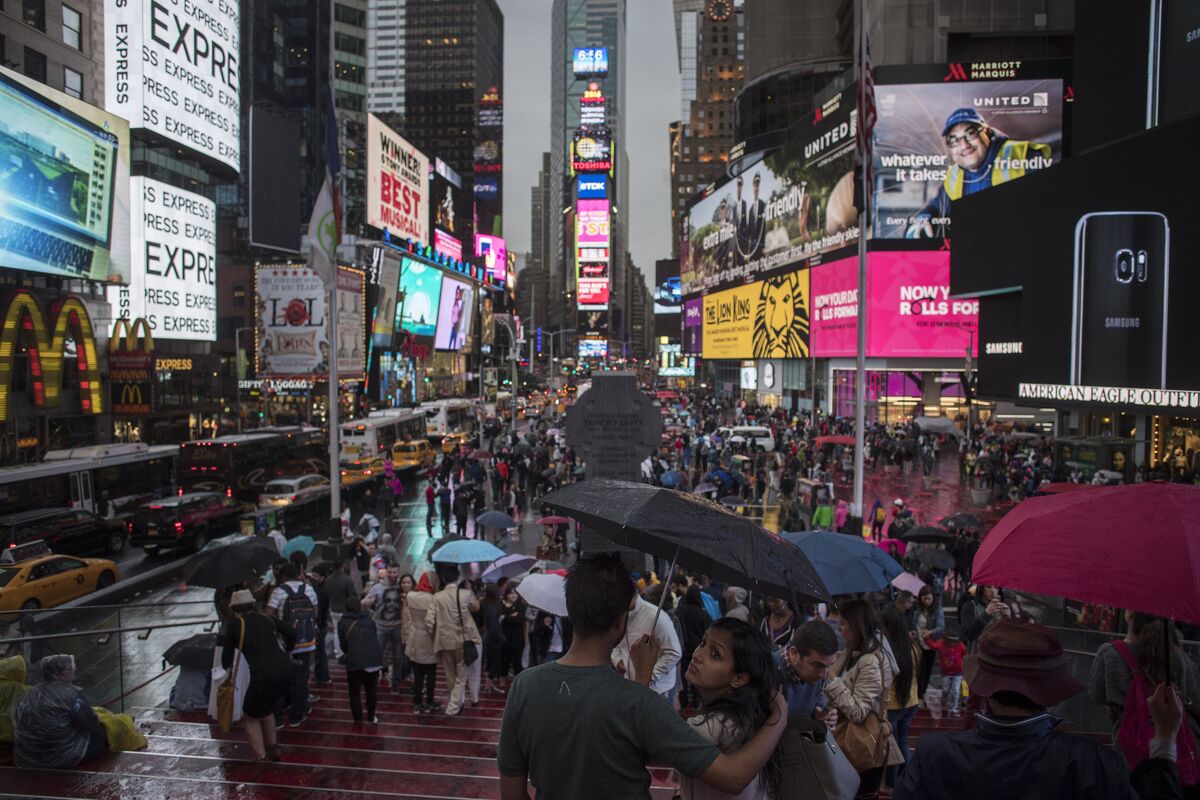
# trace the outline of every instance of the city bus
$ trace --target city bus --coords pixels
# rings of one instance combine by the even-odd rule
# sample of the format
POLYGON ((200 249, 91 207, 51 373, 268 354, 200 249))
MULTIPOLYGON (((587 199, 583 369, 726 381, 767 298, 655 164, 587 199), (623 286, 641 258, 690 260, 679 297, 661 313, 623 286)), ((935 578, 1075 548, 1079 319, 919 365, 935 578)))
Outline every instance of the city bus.
POLYGON ((56 508, 76 508, 112 518, 132 509, 141 502, 173 493, 176 487, 176 466, 179 453, 179 445, 150 446, 140 443, 88 446, 47 452, 42 463, 0 468, 0 516, 30 510, 56 508))
POLYGON ((475 410, 470 400, 458 398, 423 402, 420 407, 425 414, 426 434, 430 440, 439 441, 448 433, 457 431, 470 432, 476 427, 475 410))
POLYGON ((387 409, 372 412, 365 418, 350 421, 342 425, 339 446, 339 461, 344 464, 377 456, 382 457, 390 453, 395 444, 424 438, 426 434, 425 414, 417 409, 387 409))
POLYGON ((183 491, 217 491, 246 502, 255 502, 269 481, 281 476, 303 474, 328 474, 328 458, 324 446, 324 437, 319 429, 299 426, 258 429, 250 432, 188 442, 179 445, 178 483, 183 491))

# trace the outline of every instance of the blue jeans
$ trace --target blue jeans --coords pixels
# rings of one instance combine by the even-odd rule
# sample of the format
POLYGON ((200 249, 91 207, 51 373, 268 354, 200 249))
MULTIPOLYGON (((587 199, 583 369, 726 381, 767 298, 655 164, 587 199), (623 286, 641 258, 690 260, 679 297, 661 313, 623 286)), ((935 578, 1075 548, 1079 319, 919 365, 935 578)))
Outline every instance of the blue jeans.
POLYGON ((961 698, 962 675, 942 676, 943 706, 948 712, 958 712, 961 698))
POLYGON ((915 705, 909 708, 898 710, 887 710, 888 719, 892 726, 895 739, 904 758, 905 763, 897 765, 888 766, 886 772, 886 785, 890 787, 894 785, 903 772, 910 755, 908 744, 908 735, 912 720, 918 707, 915 705))
POLYGON ((288 707, 288 721, 297 725, 307 716, 309 691, 309 671, 313 652, 298 653, 291 654, 292 666, 291 686, 288 693, 277 708, 275 714, 276 725, 282 724, 284 716, 283 709, 285 703, 288 707))

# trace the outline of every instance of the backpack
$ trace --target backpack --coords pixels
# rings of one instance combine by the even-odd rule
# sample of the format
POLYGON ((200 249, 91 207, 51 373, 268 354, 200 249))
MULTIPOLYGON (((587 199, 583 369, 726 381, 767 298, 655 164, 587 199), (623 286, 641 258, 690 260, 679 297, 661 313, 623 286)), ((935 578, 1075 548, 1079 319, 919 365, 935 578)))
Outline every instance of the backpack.
POLYGON ((282 588, 287 596, 282 607, 282 620, 285 625, 290 627, 295 631, 296 637, 293 653, 305 648, 316 647, 316 637, 315 608, 303 587, 297 591, 285 583, 282 588))
MULTIPOLYGON (((1149 755, 1149 745, 1154 732, 1147 710, 1148 703, 1147 681, 1130 648, 1124 641, 1117 640, 1112 643, 1115 651, 1120 655, 1132 674, 1116 739, 1116 744, 1125 757, 1130 769, 1136 769, 1149 755)), ((1200 782, 1200 760, 1197 755, 1196 743, 1186 715, 1176 738, 1177 756, 1176 760, 1181 786, 1193 786, 1200 782)))

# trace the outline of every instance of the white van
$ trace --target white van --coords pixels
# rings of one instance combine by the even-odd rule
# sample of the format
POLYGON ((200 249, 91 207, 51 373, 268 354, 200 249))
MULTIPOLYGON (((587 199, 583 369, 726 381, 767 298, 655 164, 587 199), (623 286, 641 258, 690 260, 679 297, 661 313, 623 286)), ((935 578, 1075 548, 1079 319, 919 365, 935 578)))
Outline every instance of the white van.
POLYGON ((744 425, 740 426, 719 428, 718 433, 727 444, 732 436, 738 436, 744 438, 748 447, 752 442, 755 447, 761 447, 768 452, 775 450, 775 441, 770 429, 764 426, 754 426, 744 425))

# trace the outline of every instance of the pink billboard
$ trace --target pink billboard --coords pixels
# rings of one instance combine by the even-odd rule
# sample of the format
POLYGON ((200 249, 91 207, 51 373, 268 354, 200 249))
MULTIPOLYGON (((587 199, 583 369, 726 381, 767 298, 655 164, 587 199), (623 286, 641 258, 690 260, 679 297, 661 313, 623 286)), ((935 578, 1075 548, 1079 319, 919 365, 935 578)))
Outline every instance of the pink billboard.
POLYGON ((953 299, 949 298, 950 253, 943 251, 873 252, 868 259, 867 334, 867 354, 876 357, 933 357, 964 358, 968 345, 973 347, 973 355, 977 355, 978 335, 978 299, 953 299))
POLYGON ((812 268, 810 277, 811 315, 811 350, 814 357, 824 358, 854 356, 857 348, 857 280, 858 262, 856 256, 835 261, 812 268))
POLYGON ((507 279, 507 256, 505 240, 497 236, 482 234, 475 234, 475 255, 482 260, 485 267, 488 279, 493 279, 504 283, 507 279))
POLYGON ((577 201, 576 236, 576 243, 578 247, 609 247, 609 204, 607 200, 599 199, 583 199, 577 201))
POLYGON ((434 228, 434 249, 436 253, 441 254, 456 261, 461 261, 463 253, 461 241, 439 229, 434 228))
MULTIPOLYGON (((868 275, 866 351, 868 357, 909 357, 964 358, 967 345, 973 346, 973 355, 977 355, 978 301, 973 299, 950 299, 949 294, 949 253, 939 251, 871 252, 868 257, 868 275)), ((852 257, 815 267, 811 270, 812 322, 812 352, 815 357, 850 357, 856 354, 857 284, 857 259, 852 257)))

